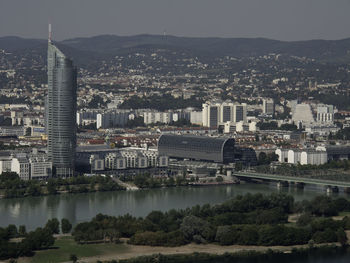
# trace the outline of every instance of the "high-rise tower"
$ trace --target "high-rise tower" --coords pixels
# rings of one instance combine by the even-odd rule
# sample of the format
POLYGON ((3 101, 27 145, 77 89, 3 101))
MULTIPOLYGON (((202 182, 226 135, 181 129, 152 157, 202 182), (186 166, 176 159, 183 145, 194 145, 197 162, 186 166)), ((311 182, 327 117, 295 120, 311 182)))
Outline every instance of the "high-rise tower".
POLYGON ((77 71, 72 60, 66 57, 51 41, 51 31, 48 43, 48 92, 46 100, 46 124, 48 139, 48 155, 53 164, 53 171, 56 176, 63 177, 71 176, 74 174, 76 139, 76 102, 77 80, 77 71))

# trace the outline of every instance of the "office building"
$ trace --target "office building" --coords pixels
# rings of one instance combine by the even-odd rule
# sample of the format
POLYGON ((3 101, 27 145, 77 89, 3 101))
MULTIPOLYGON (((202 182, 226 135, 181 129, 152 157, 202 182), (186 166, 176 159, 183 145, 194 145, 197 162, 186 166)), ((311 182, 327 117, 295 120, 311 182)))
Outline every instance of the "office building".
POLYGON ((334 109, 333 105, 326 105, 320 104, 318 105, 317 106, 317 122, 320 123, 333 124, 334 118, 334 109))
POLYGON ((274 117, 275 109, 275 105, 273 99, 263 99, 263 114, 266 115, 273 117, 274 117))
POLYGON ((48 48, 48 91, 46 103, 46 114, 48 142, 48 158, 52 161, 54 174, 59 177, 66 177, 73 176, 75 167, 76 129, 76 103, 77 81, 77 71, 72 60, 66 57, 49 39, 48 48))

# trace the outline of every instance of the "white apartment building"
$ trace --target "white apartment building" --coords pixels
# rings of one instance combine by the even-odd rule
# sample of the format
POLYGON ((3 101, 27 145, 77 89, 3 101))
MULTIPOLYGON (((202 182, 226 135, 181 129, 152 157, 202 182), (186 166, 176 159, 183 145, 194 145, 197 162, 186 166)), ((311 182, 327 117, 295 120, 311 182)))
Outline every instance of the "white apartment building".
POLYGON ((170 159, 166 156, 159 156, 157 150, 149 150, 143 149, 131 148, 129 149, 124 149, 119 152, 115 153, 110 153, 106 155, 105 160, 105 167, 112 170, 118 170, 130 168, 137 168, 160 167, 167 167, 170 159))
POLYGON ((105 167, 112 170, 117 170, 126 169, 127 167, 126 163, 126 159, 119 153, 110 153, 106 155, 105 160, 105 167))
POLYGON ((4 156, 6 157, 1 157, 0 162, 0 174, 2 174, 4 172, 11 172, 12 158, 11 156, 4 156))
POLYGON ((236 123, 242 121, 245 123, 247 122, 247 105, 244 103, 238 104, 231 102, 227 102, 220 103, 222 102, 207 102, 202 105, 202 125, 205 127, 218 127, 218 125, 223 124, 227 122, 232 122, 236 123))
POLYGON ((32 157, 29 158, 30 170, 30 179, 43 180, 48 178, 52 176, 52 162, 51 162, 44 156, 32 157))
POLYGON ((97 121, 97 116, 99 113, 98 111, 94 110, 83 110, 76 113, 76 119, 77 125, 86 125, 92 123, 96 123, 97 121))
POLYGON ((4 172, 14 172, 18 174, 21 180, 41 180, 46 179, 52 176, 52 162, 48 160, 48 158, 44 155, 32 155, 20 154, 17 156, 11 156, 4 158, 0 161, 0 174, 4 172))
POLYGON ((203 123, 203 116, 202 111, 192 111, 190 114, 190 120, 191 124, 193 124, 202 125, 203 123))
POLYGON ((333 124, 334 120, 334 109, 333 105, 328 105, 321 104, 317 105, 317 121, 318 123, 322 123, 333 124))
POLYGON ((16 172, 21 180, 29 180, 30 178, 30 171, 31 173, 30 167, 30 163, 28 159, 27 158, 19 157, 17 158, 13 158, 11 164, 11 170, 12 172, 16 172))
MULTIPOLYGON (((171 123, 169 122, 173 121, 173 113, 171 112, 163 112, 151 111, 147 111, 143 113, 144 119, 144 123, 147 124, 151 124, 159 122, 160 123, 171 123)), ((178 119, 178 116, 177 117, 178 119)))
POLYGON ((97 129, 101 128, 105 129, 107 128, 120 127, 124 127, 129 119, 129 115, 132 113, 131 112, 127 110, 113 110, 115 111, 111 111, 102 113, 98 113, 96 117, 96 123, 97 129))
POLYGON ((281 163, 297 164, 306 165, 308 164, 313 165, 320 165, 328 162, 327 152, 325 150, 309 149, 302 150, 298 149, 276 149, 275 153, 279 156, 277 160, 281 163))
POLYGON ((122 151, 121 154, 126 160, 126 164, 128 168, 147 168, 148 166, 148 161, 147 157, 142 155, 141 153, 134 151, 122 151))

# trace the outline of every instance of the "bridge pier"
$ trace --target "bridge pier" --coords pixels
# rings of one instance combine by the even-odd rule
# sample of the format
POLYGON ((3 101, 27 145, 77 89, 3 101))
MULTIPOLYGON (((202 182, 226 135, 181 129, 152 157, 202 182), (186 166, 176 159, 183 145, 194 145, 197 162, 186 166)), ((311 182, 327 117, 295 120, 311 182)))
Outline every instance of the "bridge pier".
POLYGON ((330 192, 339 192, 339 187, 348 189, 346 190, 350 195, 350 182, 342 181, 337 181, 321 179, 310 178, 304 177, 291 176, 287 176, 275 174, 269 174, 250 172, 236 172, 233 174, 239 178, 245 178, 243 179, 250 178, 256 180, 265 180, 271 182, 276 182, 278 187, 285 187, 291 185, 296 185, 300 189, 304 188, 304 185, 307 184, 317 185, 321 187, 324 187, 325 191, 330 192), (336 186, 336 188, 332 188, 336 186))
POLYGON ((336 186, 331 187, 333 186, 326 186, 326 190, 327 194, 334 193, 338 193, 339 192, 339 188, 336 186))
POLYGON ((305 183, 303 183, 297 182, 296 184, 296 188, 299 189, 304 189, 305 185, 305 183))
POLYGON ((277 184, 277 188, 288 187, 289 187, 289 183, 286 181, 278 181, 277 184))

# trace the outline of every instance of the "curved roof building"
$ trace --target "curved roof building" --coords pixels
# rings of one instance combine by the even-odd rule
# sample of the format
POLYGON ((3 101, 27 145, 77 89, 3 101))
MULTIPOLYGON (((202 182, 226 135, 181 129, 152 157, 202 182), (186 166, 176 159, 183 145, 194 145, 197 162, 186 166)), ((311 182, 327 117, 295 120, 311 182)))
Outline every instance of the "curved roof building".
POLYGON ((202 136, 166 135, 161 135, 158 141, 158 149, 159 155, 163 155, 175 158, 184 159, 202 160, 220 163, 233 163, 235 159, 235 148, 234 150, 235 143, 234 139, 230 138, 214 138, 202 136))
POLYGON ((68 58, 49 40, 48 47, 48 94, 46 100, 46 124, 48 139, 48 155, 53 164, 53 170, 56 175, 63 177, 72 176, 74 173, 76 138, 76 102, 77 80, 77 72, 72 61, 68 58))

